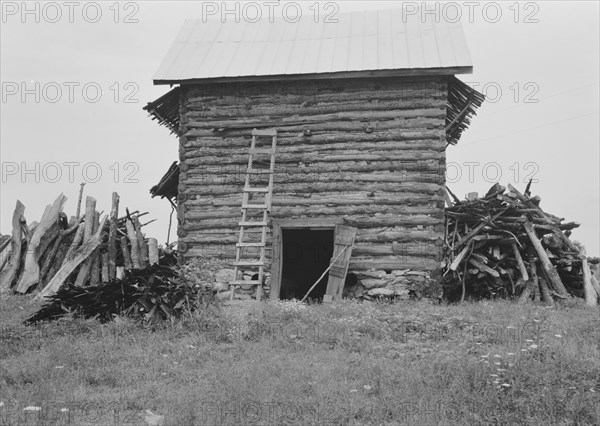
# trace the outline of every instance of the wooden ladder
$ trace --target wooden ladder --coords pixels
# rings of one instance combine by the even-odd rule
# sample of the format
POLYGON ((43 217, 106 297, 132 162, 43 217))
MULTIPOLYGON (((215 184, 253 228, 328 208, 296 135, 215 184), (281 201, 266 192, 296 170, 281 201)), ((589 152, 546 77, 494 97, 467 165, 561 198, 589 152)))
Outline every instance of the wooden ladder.
POLYGON ((240 229, 238 242, 236 246, 236 256, 234 264, 234 279, 230 283, 230 300, 234 299, 236 285, 257 285, 256 300, 260 301, 262 297, 262 284, 264 276, 266 241, 268 225, 268 215, 271 210, 271 206, 277 137, 277 129, 263 130, 253 129, 245 181, 242 197, 240 229), (251 176, 262 177, 268 175, 268 182, 265 187, 251 187, 251 176), (244 280, 242 271, 248 268, 258 269, 258 280, 244 280), (257 168, 255 163, 261 163, 253 157, 269 155, 268 167, 257 168), (271 138, 270 145, 257 147, 260 138, 271 138), (258 233, 250 233, 245 230, 249 228, 261 228, 260 241, 256 241, 258 233), (258 258, 250 256, 245 249, 258 248, 258 258), (255 195, 263 198, 258 202, 254 199, 255 195), (247 216, 259 216, 252 219, 247 216), (262 220, 259 219, 262 212, 262 220))

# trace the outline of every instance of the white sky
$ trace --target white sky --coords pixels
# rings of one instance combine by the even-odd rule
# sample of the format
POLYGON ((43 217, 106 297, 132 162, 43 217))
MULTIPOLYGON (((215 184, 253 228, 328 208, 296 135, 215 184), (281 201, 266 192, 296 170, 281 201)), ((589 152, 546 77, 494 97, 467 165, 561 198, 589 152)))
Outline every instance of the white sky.
MULTIPOLYGON (((112 2, 98 2, 102 15, 95 24, 94 2, 75 2, 71 23, 68 8, 63 2, 37 4, 41 15, 23 14, 21 2, 2 2, 0 79, 2 83, 0 146, 2 168, 0 204, 0 233, 11 233, 11 216, 17 198, 25 204, 27 221, 39 220, 45 207, 62 192, 69 198, 64 210, 70 217, 75 211, 80 181, 87 181, 85 193, 98 199, 98 210, 109 212, 112 190, 121 195, 121 209, 148 211, 158 221, 145 228, 148 236, 156 236, 162 244, 166 239, 170 207, 167 201, 149 198, 149 190, 178 157, 177 139, 148 118, 141 107, 168 91, 168 86, 152 86, 152 77, 185 19, 201 17, 203 2, 121 2, 117 8, 112 2), (33 90, 23 101, 21 84, 33 90), (98 101, 94 103, 95 87, 103 89, 98 101), (39 103, 35 98, 35 82, 39 82, 39 103), (69 98, 69 85, 73 86, 73 103, 69 98), (32 172, 22 176, 23 165, 32 172), (63 88, 57 99, 56 86, 63 88), (127 17, 138 22, 124 23, 127 17), (87 95, 81 89, 88 83, 87 95)), ((523 191, 528 174, 534 173, 533 193, 541 196, 545 211, 583 224, 571 237, 585 243, 589 255, 600 255, 599 94, 599 2, 524 2, 515 7, 513 2, 499 2, 502 15, 497 19, 495 4, 475 1, 470 20, 468 2, 458 2, 474 66, 474 74, 458 77, 486 92, 490 100, 482 107, 457 147, 448 148, 448 185, 460 198, 470 191, 487 192, 497 171, 501 171, 500 184, 511 183, 523 191)), ((319 5, 323 17, 327 12, 400 7, 400 2, 331 2, 334 6, 319 5)), ((454 19, 456 8, 439 4, 439 19, 454 19)), ((314 14, 313 2, 302 3, 304 14, 314 14)), ((421 2, 405 2, 418 13, 422 13, 421 2)), ((277 7, 274 16, 280 18, 282 9, 277 7)), ((170 240, 176 239, 174 224, 170 240)), ((34 1, 27 6, 35 11, 34 1)))

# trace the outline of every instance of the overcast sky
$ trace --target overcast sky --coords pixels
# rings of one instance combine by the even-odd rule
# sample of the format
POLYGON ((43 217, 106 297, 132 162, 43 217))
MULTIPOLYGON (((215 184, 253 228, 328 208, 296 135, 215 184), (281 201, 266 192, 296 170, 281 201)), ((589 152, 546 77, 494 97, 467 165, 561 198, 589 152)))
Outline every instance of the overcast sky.
MULTIPOLYGON (((20 2, 2 2, 0 79, 2 83, 0 151, 2 165, 0 233, 10 234, 12 212, 17 198, 25 204, 27 221, 39 220, 44 208, 62 192, 70 199, 64 208, 69 216, 74 214, 80 182, 88 182, 84 193, 98 199, 98 209, 108 213, 113 190, 121 194, 121 208, 151 212, 147 217, 159 220, 145 228, 148 236, 156 236, 162 244, 166 240, 170 206, 166 200, 150 199, 149 190, 178 157, 177 139, 148 118, 142 107, 166 92, 168 86, 152 86, 153 75, 185 19, 201 18, 203 13, 217 9, 214 17, 221 18, 221 2, 190 2, 113 2, 27 3, 30 13, 25 13, 20 2)), ((429 6, 439 19, 454 20, 460 11, 474 66, 474 74, 458 76, 489 97, 456 147, 448 147, 448 186, 460 197, 473 190, 483 194, 497 179, 504 185, 510 183, 523 190, 530 176, 537 180, 531 191, 542 198, 542 209, 583 225, 571 237, 584 243, 590 255, 600 255, 599 94, 599 2, 527 2, 516 5, 512 2, 459 2, 429 6)), ((335 12, 401 7, 400 2, 322 2, 316 8, 313 2, 299 3, 305 16, 320 11, 319 20, 335 12)), ((410 13, 425 13, 420 2, 403 2, 410 13)), ((283 17, 283 5, 271 8, 275 18, 283 17)), ((262 2, 257 2, 266 17, 271 9, 262 2)), ((292 15, 294 5, 284 10, 292 15)), ((239 17, 243 18, 242 2, 239 17)))

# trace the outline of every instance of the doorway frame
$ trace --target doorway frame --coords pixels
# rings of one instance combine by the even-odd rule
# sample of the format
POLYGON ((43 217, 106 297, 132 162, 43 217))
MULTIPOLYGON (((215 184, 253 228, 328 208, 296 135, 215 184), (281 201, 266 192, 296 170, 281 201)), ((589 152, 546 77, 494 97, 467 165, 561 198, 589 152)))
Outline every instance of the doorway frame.
POLYGON ((332 219, 328 218, 308 219, 273 219, 272 224, 273 228, 272 241, 273 254, 271 268, 270 300, 279 300, 281 287, 281 283, 283 263, 283 247, 282 230, 289 229, 298 229, 307 228, 317 230, 331 230, 334 232, 333 239, 335 242, 335 231, 336 225, 342 225, 343 219, 332 219))

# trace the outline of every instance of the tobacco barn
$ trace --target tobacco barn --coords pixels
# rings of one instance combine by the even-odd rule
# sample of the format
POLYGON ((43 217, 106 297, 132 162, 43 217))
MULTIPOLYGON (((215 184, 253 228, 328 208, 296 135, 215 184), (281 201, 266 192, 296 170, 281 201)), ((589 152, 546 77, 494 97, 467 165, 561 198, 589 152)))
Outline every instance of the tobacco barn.
POLYGON ((179 139, 179 159, 150 193, 169 199, 178 210, 178 249, 183 261, 200 256, 224 258, 234 270, 230 278, 231 297, 302 298, 312 286, 310 297, 328 300, 344 296, 370 298, 382 296, 436 295, 436 277, 445 237, 445 170, 447 146, 456 144, 484 98, 455 76, 472 73, 472 65, 461 24, 403 19, 400 10, 338 14, 336 23, 316 22, 309 16, 294 23, 281 19, 252 22, 187 20, 154 76, 154 84, 173 86, 170 91, 144 108, 152 118, 170 129, 179 139))

